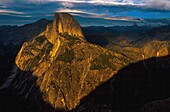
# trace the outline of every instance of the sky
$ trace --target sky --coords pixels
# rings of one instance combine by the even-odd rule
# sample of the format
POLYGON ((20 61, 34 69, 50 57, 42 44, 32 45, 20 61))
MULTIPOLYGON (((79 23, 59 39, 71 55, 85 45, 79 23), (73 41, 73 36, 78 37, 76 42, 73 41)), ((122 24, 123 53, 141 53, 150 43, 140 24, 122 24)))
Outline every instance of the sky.
POLYGON ((54 15, 54 13, 66 12, 71 14, 79 21, 82 26, 104 26, 127 25, 131 25, 135 23, 144 25, 147 24, 161 24, 163 25, 170 24, 170 0, 0 0, 0 25, 22 25, 34 22, 40 19, 45 18, 51 20, 53 19, 54 15))

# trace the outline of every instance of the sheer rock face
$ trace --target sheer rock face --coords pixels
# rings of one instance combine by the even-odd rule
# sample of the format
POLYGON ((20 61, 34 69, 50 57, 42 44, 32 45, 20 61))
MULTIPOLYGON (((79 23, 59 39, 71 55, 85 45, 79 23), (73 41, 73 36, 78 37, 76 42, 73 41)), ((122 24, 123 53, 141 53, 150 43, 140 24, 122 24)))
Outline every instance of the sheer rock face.
POLYGON ((59 33, 68 33, 70 35, 78 37, 83 37, 83 36, 79 23, 75 20, 77 19, 74 19, 72 15, 66 14, 59 14, 55 15, 54 21, 54 25, 56 21, 57 28, 59 33))
MULTIPOLYGON (((110 78, 119 70, 131 62, 131 60, 123 55, 116 52, 112 52, 96 45, 91 44, 85 41, 81 32, 80 25, 71 15, 67 14, 56 14, 54 19, 52 23, 48 24, 46 30, 38 36, 34 38, 31 42, 25 42, 23 45, 16 58, 16 65, 23 71, 30 71, 33 76, 37 77, 36 85, 39 87, 42 93, 44 101, 52 105, 52 107, 66 110, 70 110, 76 107, 79 103, 81 99, 87 95, 102 83, 106 81, 110 78)), ((17 74, 20 75, 25 75, 23 74, 17 74)), ((27 93, 23 93, 23 95, 27 93)))
POLYGON ((67 33, 68 35, 75 36, 81 39, 84 39, 84 34, 83 36, 82 31, 80 25, 76 20, 76 19, 73 18, 73 16, 65 13, 61 13, 59 14, 55 14, 55 16, 53 22, 47 26, 45 34, 48 39, 51 43, 54 43, 55 39, 54 37, 59 37, 57 36, 61 33, 67 33))

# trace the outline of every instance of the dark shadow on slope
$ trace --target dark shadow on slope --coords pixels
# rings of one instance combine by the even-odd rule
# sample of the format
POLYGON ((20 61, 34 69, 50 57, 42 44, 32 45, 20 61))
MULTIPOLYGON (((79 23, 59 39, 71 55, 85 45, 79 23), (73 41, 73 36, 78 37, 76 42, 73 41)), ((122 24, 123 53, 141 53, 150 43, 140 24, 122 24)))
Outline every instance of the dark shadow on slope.
POLYGON ((98 35, 85 35, 85 39, 89 42, 93 44, 94 44, 105 47, 105 46, 109 44, 109 42, 104 36, 98 35))
POLYGON ((61 109, 55 109, 49 104, 44 101, 43 98, 42 94, 39 88, 36 84, 36 82, 37 78, 32 75, 33 74, 29 72, 25 72, 18 69, 16 73, 17 74, 13 81, 11 83, 7 88, 0 89, 0 112, 61 112, 65 110, 61 109))
POLYGON ((22 45, 24 42, 32 40, 33 38, 34 37, 38 35, 44 31, 45 31, 47 24, 51 22, 51 21, 44 19, 42 19, 38 21, 30 24, 28 24, 21 26, 0 26, 0 85, 3 84, 7 77, 9 77, 10 74, 9 73, 12 67, 15 63, 15 58, 22 46, 22 45))
POLYGON ((7 46, 3 46, 2 49, 3 53, 4 54, 0 55, 0 87, 10 75, 10 73, 14 64, 15 64, 15 58, 17 55, 17 54, 21 48, 22 47, 21 43, 20 45, 14 45, 10 46, 12 45, 7 46))
POLYGON ((75 109, 72 111, 79 112, 105 112, 109 111, 118 112, 139 112, 139 109, 143 107, 146 104, 152 101, 153 101, 170 98, 170 56, 165 56, 167 57, 153 58, 149 59, 132 64, 131 64, 124 68, 119 71, 116 75, 106 82, 101 85, 95 90, 88 95, 88 96, 81 100, 81 102, 79 106, 75 109))

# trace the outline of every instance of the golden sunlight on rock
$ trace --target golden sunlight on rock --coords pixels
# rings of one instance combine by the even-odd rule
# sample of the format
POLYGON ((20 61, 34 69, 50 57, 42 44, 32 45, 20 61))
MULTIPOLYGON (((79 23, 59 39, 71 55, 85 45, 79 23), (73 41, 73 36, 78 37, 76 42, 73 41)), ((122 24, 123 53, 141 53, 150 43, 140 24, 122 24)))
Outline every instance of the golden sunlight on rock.
POLYGON ((85 41, 84 37, 81 30, 79 23, 70 15, 66 14, 56 14, 53 22, 48 25, 45 32, 34 38, 34 40, 28 43, 24 43, 16 58, 16 64, 21 70, 34 72, 33 73, 34 76, 38 77, 37 84, 40 88, 41 92, 42 92, 44 101, 48 102, 55 108, 62 108, 65 110, 70 110, 76 107, 79 103, 81 99, 87 95, 92 91, 98 86, 109 79, 119 70, 123 67, 127 65, 132 61, 128 58, 118 53, 115 53, 108 50, 99 46, 91 44, 85 41))

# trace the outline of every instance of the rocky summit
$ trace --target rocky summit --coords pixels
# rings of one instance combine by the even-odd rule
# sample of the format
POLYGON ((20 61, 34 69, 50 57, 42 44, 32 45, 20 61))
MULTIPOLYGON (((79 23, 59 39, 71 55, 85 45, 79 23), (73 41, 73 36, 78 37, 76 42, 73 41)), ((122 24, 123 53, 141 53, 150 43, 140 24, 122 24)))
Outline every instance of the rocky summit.
MULTIPOLYGON (((98 86, 109 79, 119 70, 130 63, 132 60, 125 56, 119 53, 115 52, 109 50, 93 44, 88 43, 84 38, 79 23, 71 15, 63 13, 58 13, 60 14, 55 14, 54 20, 46 26, 46 30, 37 36, 31 41, 24 43, 17 56, 15 61, 18 68, 23 71, 32 73, 33 76, 37 78, 36 83, 42 94, 44 101, 49 104, 56 109, 60 109, 66 111, 74 109, 79 104, 81 99, 88 95, 91 92, 98 86)), ((19 73, 18 76, 24 77, 28 74, 19 73)), ((24 83, 18 83, 20 86, 28 83, 21 81, 24 83)), ((24 95, 29 94, 23 91, 22 93, 24 97, 24 95)), ((31 85, 27 89, 31 91, 31 85)), ((21 80, 19 80, 15 83, 16 83, 21 80)))

